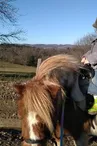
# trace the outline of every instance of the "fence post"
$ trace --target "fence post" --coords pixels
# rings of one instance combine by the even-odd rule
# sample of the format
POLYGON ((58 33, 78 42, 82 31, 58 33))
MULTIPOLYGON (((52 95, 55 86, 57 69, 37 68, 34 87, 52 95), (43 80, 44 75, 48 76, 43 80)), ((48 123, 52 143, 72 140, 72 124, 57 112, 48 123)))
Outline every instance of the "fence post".
POLYGON ((38 70, 38 69, 41 63, 41 58, 39 58, 37 62, 36 75, 38 70))

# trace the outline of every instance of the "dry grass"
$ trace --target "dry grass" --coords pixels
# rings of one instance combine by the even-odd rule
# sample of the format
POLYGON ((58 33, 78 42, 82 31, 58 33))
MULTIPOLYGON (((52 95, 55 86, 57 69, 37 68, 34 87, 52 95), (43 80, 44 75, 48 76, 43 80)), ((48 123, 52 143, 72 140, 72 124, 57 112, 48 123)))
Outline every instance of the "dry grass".
POLYGON ((20 121, 17 116, 17 103, 16 105, 17 96, 13 87, 14 82, 8 81, 9 82, 5 81, 7 82, 0 82, 0 128, 20 128, 20 121))
POLYGON ((22 72, 29 73, 37 71, 36 70, 36 68, 34 67, 26 66, 22 65, 14 64, 7 62, 0 61, 0 71, 3 72, 22 72))

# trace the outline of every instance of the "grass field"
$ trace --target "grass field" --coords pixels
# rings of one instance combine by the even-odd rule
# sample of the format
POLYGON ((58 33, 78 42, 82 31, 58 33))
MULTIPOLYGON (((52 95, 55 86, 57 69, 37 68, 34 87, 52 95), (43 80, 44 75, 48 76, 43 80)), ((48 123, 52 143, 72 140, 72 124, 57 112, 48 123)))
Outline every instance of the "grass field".
POLYGON ((8 62, 0 61, 0 72, 13 72, 17 73, 15 72, 28 73, 35 72, 36 70, 36 68, 34 67, 26 66, 15 64, 10 63, 8 62))

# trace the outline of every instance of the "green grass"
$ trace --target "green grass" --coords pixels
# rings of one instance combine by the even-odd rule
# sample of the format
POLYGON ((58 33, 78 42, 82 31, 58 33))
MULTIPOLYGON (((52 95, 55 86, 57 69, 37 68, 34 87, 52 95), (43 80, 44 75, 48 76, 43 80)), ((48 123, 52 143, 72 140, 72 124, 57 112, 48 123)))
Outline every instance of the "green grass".
POLYGON ((10 72, 14 73, 12 72, 18 73, 16 72, 25 73, 31 73, 36 71, 36 68, 35 67, 25 66, 11 63, 2 61, 0 61, 0 72, 10 72))

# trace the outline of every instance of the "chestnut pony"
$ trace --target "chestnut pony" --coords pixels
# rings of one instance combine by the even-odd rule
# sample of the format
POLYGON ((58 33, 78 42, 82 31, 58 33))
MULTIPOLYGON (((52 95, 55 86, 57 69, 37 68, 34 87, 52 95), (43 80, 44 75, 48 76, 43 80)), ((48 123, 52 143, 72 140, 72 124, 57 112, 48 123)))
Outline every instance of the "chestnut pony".
MULTIPOLYGON (((59 54, 61 55, 57 55, 50 57, 42 62, 37 71, 35 76, 30 80, 25 83, 23 83, 15 85, 18 94, 18 98, 17 102, 18 106, 18 115, 21 120, 22 132, 22 146, 35 146, 52 144, 55 145, 60 143, 60 133, 61 121, 62 107, 63 103, 65 103, 63 124, 64 131, 63 132, 64 135, 71 135, 74 139, 74 145, 76 146, 78 144, 81 146, 86 146, 86 142, 84 145, 81 138, 87 130, 90 126, 90 116, 88 113, 87 106, 87 102, 85 101, 86 102, 86 106, 82 110, 79 105, 78 107, 78 102, 72 98, 72 93, 76 95, 75 92, 77 93, 77 89, 75 88, 74 92, 73 92, 72 92, 76 82, 78 77, 81 73, 79 68, 81 67, 75 58, 69 55, 65 55, 59 54)), ((65 145, 64 143, 63 141, 63 145, 65 145)))

